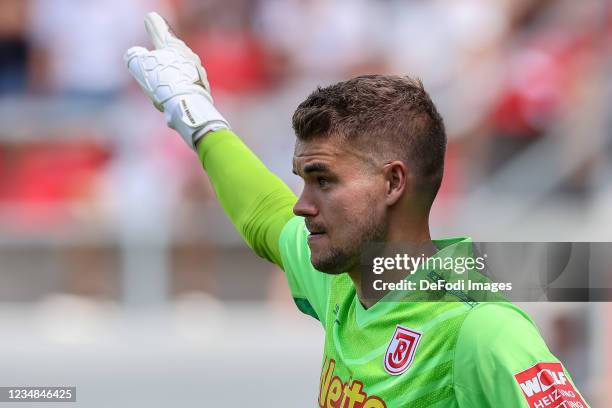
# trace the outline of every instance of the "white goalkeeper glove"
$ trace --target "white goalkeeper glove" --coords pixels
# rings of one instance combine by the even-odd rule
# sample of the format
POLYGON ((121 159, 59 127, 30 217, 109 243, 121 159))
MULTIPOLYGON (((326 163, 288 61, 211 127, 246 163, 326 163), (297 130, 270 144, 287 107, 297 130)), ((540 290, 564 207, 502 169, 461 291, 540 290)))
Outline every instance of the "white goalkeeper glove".
POLYGON ((130 72, 153 102, 154 106, 164 114, 169 127, 176 130, 194 151, 196 142, 208 132, 224 128, 230 128, 227 121, 214 106, 206 73, 198 56, 181 40, 177 38, 165 20, 158 13, 152 12, 145 16, 145 27, 156 49, 151 51, 141 47, 132 47, 125 52, 124 59, 130 72))

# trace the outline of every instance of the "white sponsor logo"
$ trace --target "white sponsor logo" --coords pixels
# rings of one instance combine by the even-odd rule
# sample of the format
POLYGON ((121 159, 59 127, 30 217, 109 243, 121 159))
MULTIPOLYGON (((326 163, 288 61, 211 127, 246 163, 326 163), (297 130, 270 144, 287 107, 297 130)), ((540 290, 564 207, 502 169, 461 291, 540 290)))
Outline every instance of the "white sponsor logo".
POLYGON ((554 385, 565 385, 567 382, 564 372, 557 372, 546 369, 542 369, 533 377, 519 384, 521 388, 529 398, 530 397, 540 392, 544 392, 554 385))

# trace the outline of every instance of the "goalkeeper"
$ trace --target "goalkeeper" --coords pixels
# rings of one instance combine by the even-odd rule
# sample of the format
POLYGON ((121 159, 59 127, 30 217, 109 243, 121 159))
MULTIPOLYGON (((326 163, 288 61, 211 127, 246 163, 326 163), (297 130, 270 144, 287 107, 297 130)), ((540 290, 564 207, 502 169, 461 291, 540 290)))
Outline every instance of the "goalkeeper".
POLYGON ((304 188, 298 200, 286 185, 268 170, 232 131, 226 119, 215 109, 205 71, 198 57, 174 35, 160 15, 149 13, 144 22, 156 50, 133 46, 124 56, 129 70, 171 126, 196 151, 226 213, 247 243, 259 255, 280 266, 286 274, 297 308, 321 322, 326 334, 318 400, 319 407, 375 408, 390 407, 587 407, 561 363, 550 352, 530 318, 511 303, 463 302, 385 302, 386 292, 365 296, 359 265, 364 245, 371 242, 404 242, 416 245, 419 253, 429 257, 457 256, 469 239, 431 240, 428 223, 429 212, 442 180, 446 137, 442 119, 420 82, 406 77, 375 75, 363 76, 315 90, 295 111, 292 122, 297 137, 292 170, 304 180, 304 188))

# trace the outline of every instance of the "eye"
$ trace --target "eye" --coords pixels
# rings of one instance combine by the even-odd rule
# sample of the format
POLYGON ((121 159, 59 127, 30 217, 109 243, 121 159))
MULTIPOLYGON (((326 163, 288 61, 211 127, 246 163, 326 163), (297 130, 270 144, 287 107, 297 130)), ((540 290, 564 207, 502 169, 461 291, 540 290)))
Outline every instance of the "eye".
POLYGON ((324 188, 328 187, 329 183, 329 180, 326 178, 322 176, 318 176, 317 178, 317 182, 318 182, 320 188, 324 188))

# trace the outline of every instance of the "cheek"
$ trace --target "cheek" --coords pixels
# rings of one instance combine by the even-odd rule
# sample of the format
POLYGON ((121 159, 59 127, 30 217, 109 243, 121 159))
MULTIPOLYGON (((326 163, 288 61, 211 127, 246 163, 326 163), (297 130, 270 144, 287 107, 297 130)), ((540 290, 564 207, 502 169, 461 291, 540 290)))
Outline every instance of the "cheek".
POLYGON ((380 195, 373 187, 356 186, 355 188, 346 190, 338 193, 330 203, 329 213, 332 223, 346 230, 353 230, 358 226, 375 219, 379 219, 385 207, 380 195))

